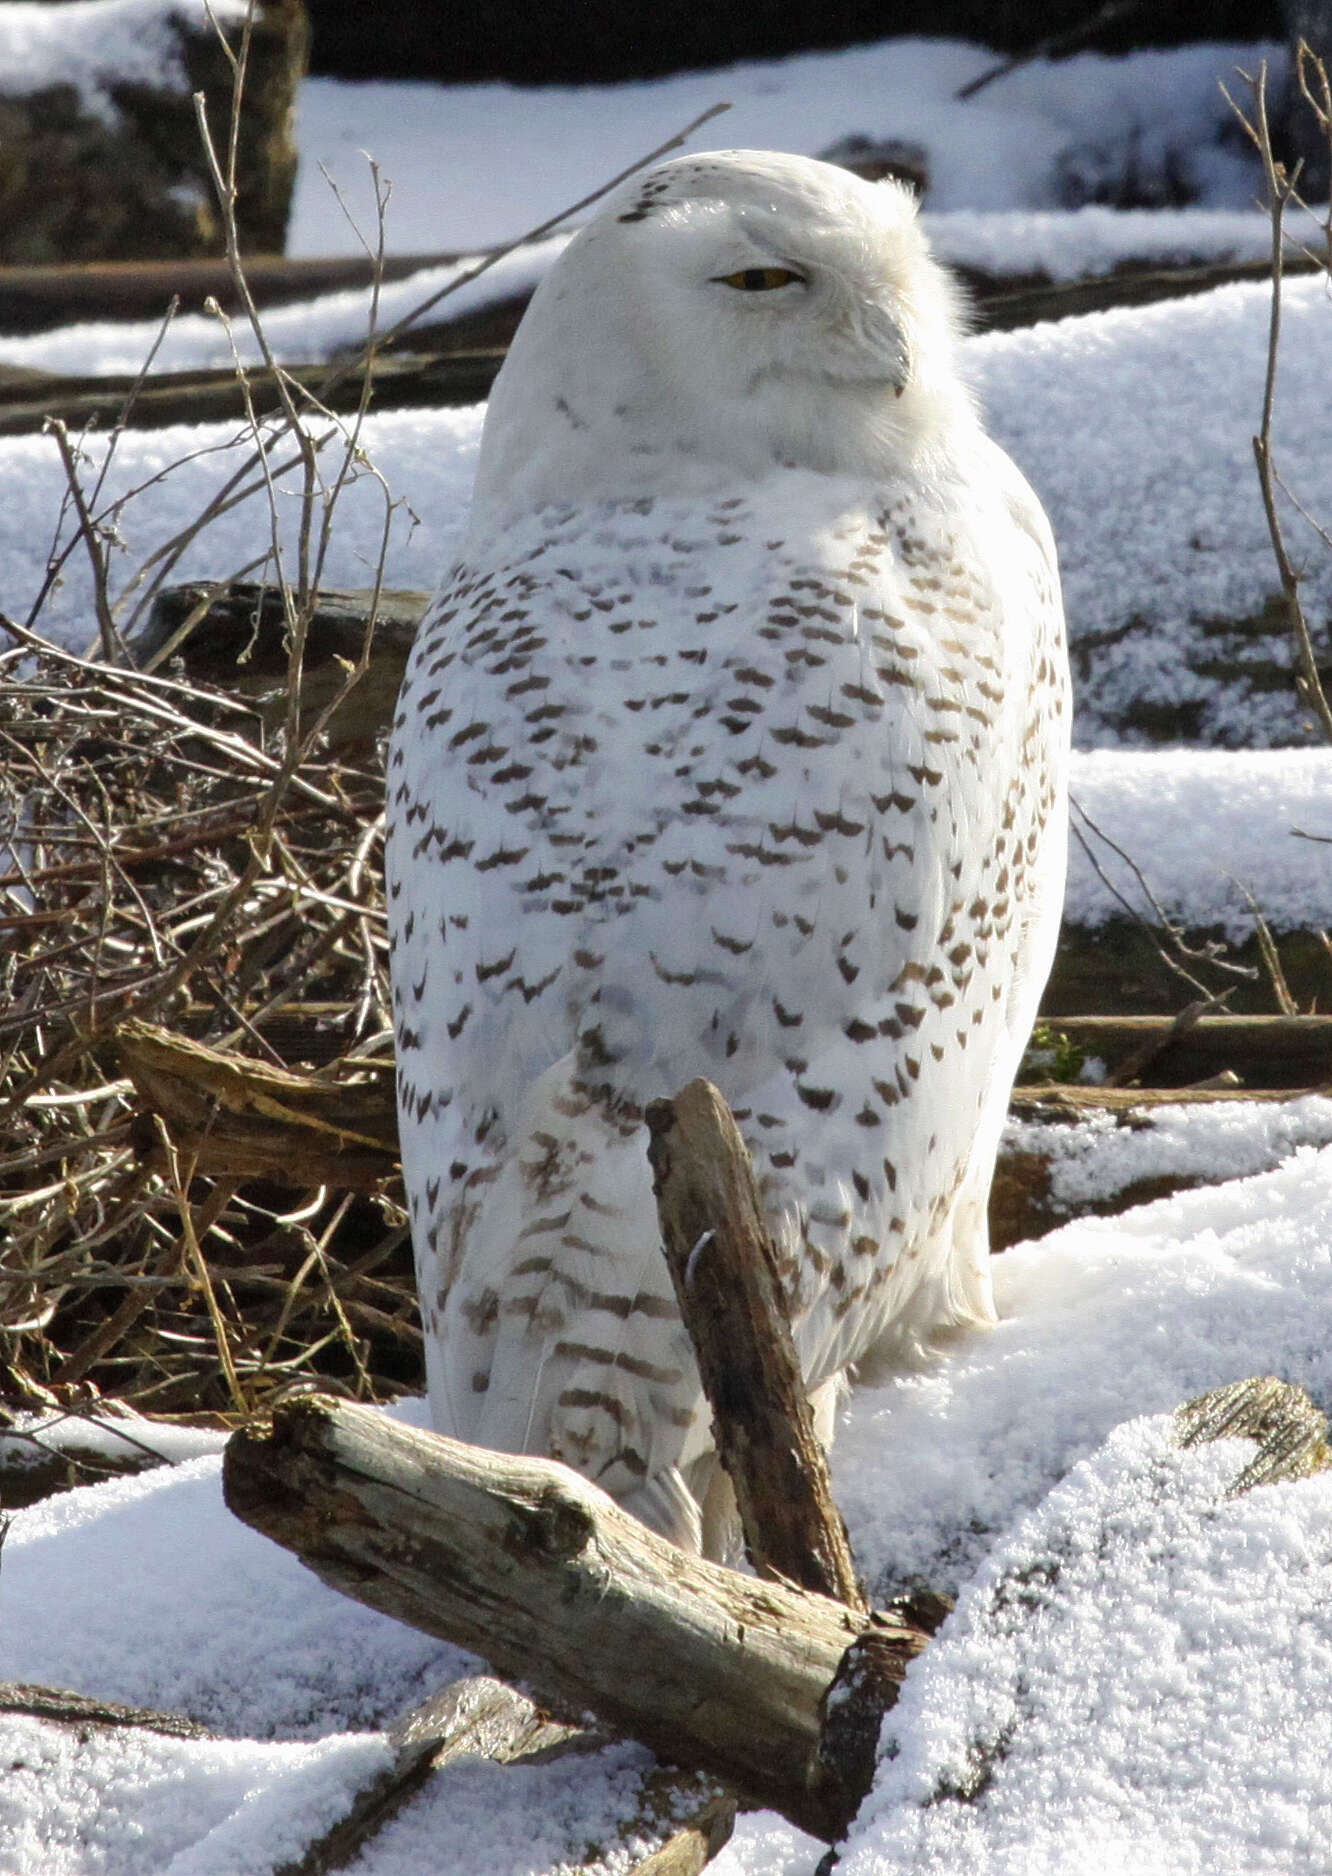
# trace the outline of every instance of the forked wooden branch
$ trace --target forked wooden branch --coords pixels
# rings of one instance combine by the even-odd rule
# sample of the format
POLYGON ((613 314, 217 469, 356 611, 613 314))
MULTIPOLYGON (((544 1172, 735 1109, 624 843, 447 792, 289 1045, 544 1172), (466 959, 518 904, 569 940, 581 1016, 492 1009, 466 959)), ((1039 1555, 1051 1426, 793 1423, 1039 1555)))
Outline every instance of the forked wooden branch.
POLYGON ((709 1770, 756 1804, 777 1809, 805 1829, 832 1841, 843 1833, 869 1786, 880 1718, 927 1633, 890 1615, 866 1619, 826 1597, 754 1579, 686 1554, 648 1530, 578 1474, 551 1462, 501 1455, 401 1426, 370 1408, 315 1397, 280 1406, 268 1433, 238 1432, 227 1447, 224 1477, 227 1502, 238 1517, 296 1552, 324 1581, 387 1614, 474 1651, 560 1710, 586 1712, 678 1764, 709 1770), (870 1701, 857 1700, 872 1663, 870 1701))
POLYGON ((729 1109, 715 1086, 699 1078, 672 1100, 653 1102, 646 1111, 650 1156, 665 1250, 683 1320, 690 1334, 712 1415, 715 1445, 734 1489, 749 1559, 757 1572, 836 1599, 866 1615, 869 1609, 857 1578, 846 1529, 832 1496, 826 1454, 815 1432, 791 1332, 775 1248, 764 1222, 748 1154, 729 1109))

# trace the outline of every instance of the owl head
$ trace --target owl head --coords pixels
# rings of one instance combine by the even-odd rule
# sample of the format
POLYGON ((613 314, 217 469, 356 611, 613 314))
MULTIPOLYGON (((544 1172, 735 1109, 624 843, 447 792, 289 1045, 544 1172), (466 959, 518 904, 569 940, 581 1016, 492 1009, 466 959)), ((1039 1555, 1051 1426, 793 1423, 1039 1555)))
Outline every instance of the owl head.
POLYGON ((494 388, 483 438, 476 505, 506 514, 559 502, 677 492, 686 495, 791 469, 880 480, 931 472, 976 420, 957 370, 958 302, 951 280, 930 256, 909 189, 894 182, 869 183, 828 163, 764 151, 726 151, 673 158, 624 184, 568 246, 536 292, 494 388))

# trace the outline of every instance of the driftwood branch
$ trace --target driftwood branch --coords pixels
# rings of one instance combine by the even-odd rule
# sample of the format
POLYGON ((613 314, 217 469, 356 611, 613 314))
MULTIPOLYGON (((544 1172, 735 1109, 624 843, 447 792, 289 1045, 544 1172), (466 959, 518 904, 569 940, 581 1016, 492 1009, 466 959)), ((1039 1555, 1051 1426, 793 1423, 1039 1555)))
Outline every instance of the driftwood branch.
POLYGON ((241 1519, 293 1550, 325 1581, 392 1616, 478 1653, 559 1709, 592 1713, 617 1732, 637 1738, 669 1761, 710 1771, 754 1803, 777 1809, 805 1829, 833 1841, 844 1831, 867 1787, 879 1722, 928 1634, 909 1622, 875 1616, 868 1625, 842 1604, 688 1556, 641 1525, 580 1476, 552 1462, 503 1456, 403 1427, 368 1408, 313 1398, 281 1406, 268 1433, 239 1433, 228 1445, 224 1476, 227 1503, 241 1519), (832 1710, 843 1733, 849 1711, 860 1716, 853 1740, 825 1750, 825 1702, 836 1687, 832 1710))
POLYGON ((826 1455, 815 1431, 790 1330, 775 1248, 763 1220, 749 1158, 731 1113, 715 1086, 695 1079, 674 1100, 653 1102, 646 1111, 650 1157, 666 1255, 684 1322, 690 1334, 712 1415, 717 1450, 734 1488, 749 1558, 760 1575, 779 1578, 867 1612, 844 1524, 833 1500, 826 1455))
MULTIPOLYGON (((269 1433, 237 1433, 227 1449, 224 1478, 228 1504, 244 1520, 293 1550, 327 1583, 399 1619, 473 1649, 562 1709, 593 1712, 614 1731, 636 1737, 666 1758, 722 1777, 752 1803, 776 1808, 803 1828, 834 1841, 844 1833, 872 1779, 879 1724, 911 1659, 928 1644, 924 1628, 880 1615, 866 1623, 824 1597, 754 1580, 682 1554, 562 1465, 501 1456, 403 1427, 366 1408, 313 1398, 280 1407, 269 1433)), ((1258 1451, 1230 1489, 1305 1477, 1329 1465, 1328 1424, 1300 1390, 1267 1377, 1216 1390, 1177 1411, 1181 1445, 1227 1436, 1251 1439, 1258 1451)), ((511 1759, 530 1749, 539 1720, 518 1697, 487 1696, 478 1712, 455 1690, 402 1727, 396 1776, 413 1744, 438 1750, 467 1718, 469 1748, 511 1759)), ((675 1849, 686 1860, 648 1868, 697 1870, 711 1825, 698 1816, 675 1849)))

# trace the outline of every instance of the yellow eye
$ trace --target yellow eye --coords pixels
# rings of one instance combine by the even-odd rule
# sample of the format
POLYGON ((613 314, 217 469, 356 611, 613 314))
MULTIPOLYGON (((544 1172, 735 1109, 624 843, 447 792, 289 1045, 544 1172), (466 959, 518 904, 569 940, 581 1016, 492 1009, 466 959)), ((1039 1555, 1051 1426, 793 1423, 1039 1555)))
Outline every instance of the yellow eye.
POLYGON ((715 282, 744 292, 761 292, 774 290, 792 284, 804 284, 804 276, 790 269, 779 267, 752 267, 724 276, 714 277, 715 282))

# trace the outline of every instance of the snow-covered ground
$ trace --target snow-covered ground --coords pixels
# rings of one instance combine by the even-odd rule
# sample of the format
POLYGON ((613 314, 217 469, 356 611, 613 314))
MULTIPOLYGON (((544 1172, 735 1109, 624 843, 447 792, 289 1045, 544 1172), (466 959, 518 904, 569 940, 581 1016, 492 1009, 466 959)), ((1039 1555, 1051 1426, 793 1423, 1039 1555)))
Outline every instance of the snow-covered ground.
POLYGON ((1121 173, 1130 162, 1147 179, 1175 166, 1206 208, 1248 208, 1254 194, 1254 173, 1217 82, 1244 96, 1239 70, 1284 69, 1284 56, 1276 46, 1208 45, 1139 54, 1127 61, 1087 53, 1055 64, 1037 61, 959 102, 955 94, 997 64, 993 53, 953 40, 904 39, 628 85, 519 89, 499 83, 462 88, 311 81, 303 93, 299 126, 302 160, 293 211, 291 251, 306 254, 356 251, 356 239, 341 203, 364 231, 374 231, 376 216, 365 151, 393 186, 387 221, 390 252, 453 252, 514 239, 574 202, 720 102, 731 108, 695 139, 695 146, 773 148, 816 156, 851 134, 916 143, 929 154, 931 211, 1042 210, 1089 198, 1096 178, 1121 173))
MULTIPOLYGON (((1332 1844, 1332 1722, 1324 1692, 1332 1665, 1332 1478, 1223 1497, 1252 1450, 1231 1443, 1180 1456, 1160 1415, 1211 1385, 1270 1371, 1332 1399, 1332 1150, 1297 1146, 1276 1170, 1060 1231, 997 1261, 1001 1324, 929 1369, 853 1400, 837 1438, 834 1484, 865 1571, 879 1592, 912 1577, 961 1593, 959 1606, 886 1724, 883 1774, 852 1834, 845 1866, 859 1876, 1168 1876, 1320 1873, 1332 1844), (990 1774, 975 1802, 939 1801, 937 1793, 976 1782, 990 1774)), ((0 1785, 0 1867, 30 1876, 258 1876, 335 1818, 387 1755, 365 1731, 463 1667, 461 1656, 329 1592, 280 1549, 231 1520, 222 1506, 216 1454, 74 1493, 17 1514, 5 1548, 2 1675, 194 1715, 222 1738, 183 1740, 0 1720, 10 1771, 0 1785)), ((577 1769, 465 1767, 441 1774, 353 1866, 359 1876, 518 1876, 576 1858, 630 1813, 643 1757, 626 1748, 577 1769)), ((720 1876, 811 1876, 822 1848, 771 1816, 745 1820, 714 1866, 720 1876)))
MULTIPOLYGON (((1245 1454, 1229 1444, 1180 1454, 1161 1414, 1201 1389, 1256 1373, 1280 1374, 1332 1406, 1332 1159, 1327 1101, 1161 1116, 1146 1134, 1099 1122, 1064 1140, 1052 1175, 1064 1201, 1181 1165, 1218 1182, 1109 1220, 1077 1222, 997 1260, 1000 1326, 848 1407, 835 1455, 835 1483, 865 1571, 880 1593, 911 1577, 960 1592, 959 1605, 886 1723, 880 1774, 843 1857, 850 1876, 1252 1876, 1319 1876, 1332 1866, 1332 1482, 1324 1478, 1225 1498, 1245 1454)), ((1209 622, 1258 614, 1276 583, 1251 464, 1265 358, 1267 290, 1236 286, 1203 298, 969 340, 966 360, 992 424, 1046 501, 1059 540, 1079 670, 1078 804, 1133 859, 1171 916, 1243 935, 1252 925, 1246 887, 1276 928, 1332 921, 1332 850, 1300 836, 1332 836, 1332 755, 1306 741, 1298 715, 1279 694, 1207 688, 1209 622), (1106 726, 1137 698, 1198 703, 1199 740, 1250 749, 1135 750, 1106 726)), ((960 105, 954 92, 991 63, 978 49, 909 41, 612 91, 309 85, 293 249, 345 251, 353 240, 316 167, 324 160, 357 201, 357 148, 370 148, 393 183, 388 242, 395 253, 473 249, 521 234, 723 96, 736 106, 703 140, 815 152, 851 132, 914 138, 931 154, 930 227, 942 253, 1005 271, 1102 272, 1118 259, 1264 252, 1266 222, 1246 212, 1255 172, 1228 141, 1215 81, 1264 49, 1219 47, 1027 68, 960 105), (1064 180, 1135 148, 1143 165, 1186 164, 1200 207, 1179 213, 1058 212, 1064 180)), ((95 1733, 0 1714, 0 1870, 18 1876, 264 1876, 334 1818, 387 1756, 373 1729, 461 1667, 459 1655, 333 1594, 222 1509, 216 1440, 195 1435, 154 1473, 81 1489, 14 1515, 0 1586, 0 1676, 191 1714, 216 1738, 95 1733)), ((644 1755, 630 1748, 521 1772, 475 1763, 437 1775, 352 1867, 362 1876, 535 1872, 580 1858, 631 1812, 644 1755)), ((461 527, 482 413, 444 410, 372 417, 361 440, 392 492, 386 567, 391 586, 429 588, 461 527)), ((120 502, 117 588, 217 490, 239 461, 231 430, 215 426, 125 436, 99 500, 120 502)), ((1332 380, 1332 311, 1322 284, 1290 285, 1276 443, 1283 476, 1315 517, 1332 519, 1325 385, 1332 380)), ((64 483, 50 438, 0 441, 0 611, 22 620, 38 592, 64 483)), ((0 345, 0 362, 82 371, 137 368, 151 335, 104 326, 0 345)), ((383 485, 367 473, 341 498, 326 584, 368 585, 386 524, 383 485)), ((717 1876, 811 1876, 823 1848, 769 1815, 741 1820, 717 1876)), ((271 316, 268 331, 285 358, 319 357, 360 335, 364 301, 343 295, 271 316)), ((267 517, 259 494, 211 524, 172 577, 235 574, 262 551, 267 517)), ((89 637, 87 572, 76 554, 36 623, 69 645, 89 637)), ((1332 604, 1332 556, 1290 511, 1312 611, 1332 604)), ((1115 901, 1075 846, 1069 910, 1095 926, 1115 901)), ((180 320, 163 364, 227 357, 216 325, 180 320)), ((516 253, 471 298, 534 280, 554 247, 516 253)), ((390 290, 389 322, 445 276, 390 290)), ((1106 848, 1114 885, 1137 889, 1106 848)))

